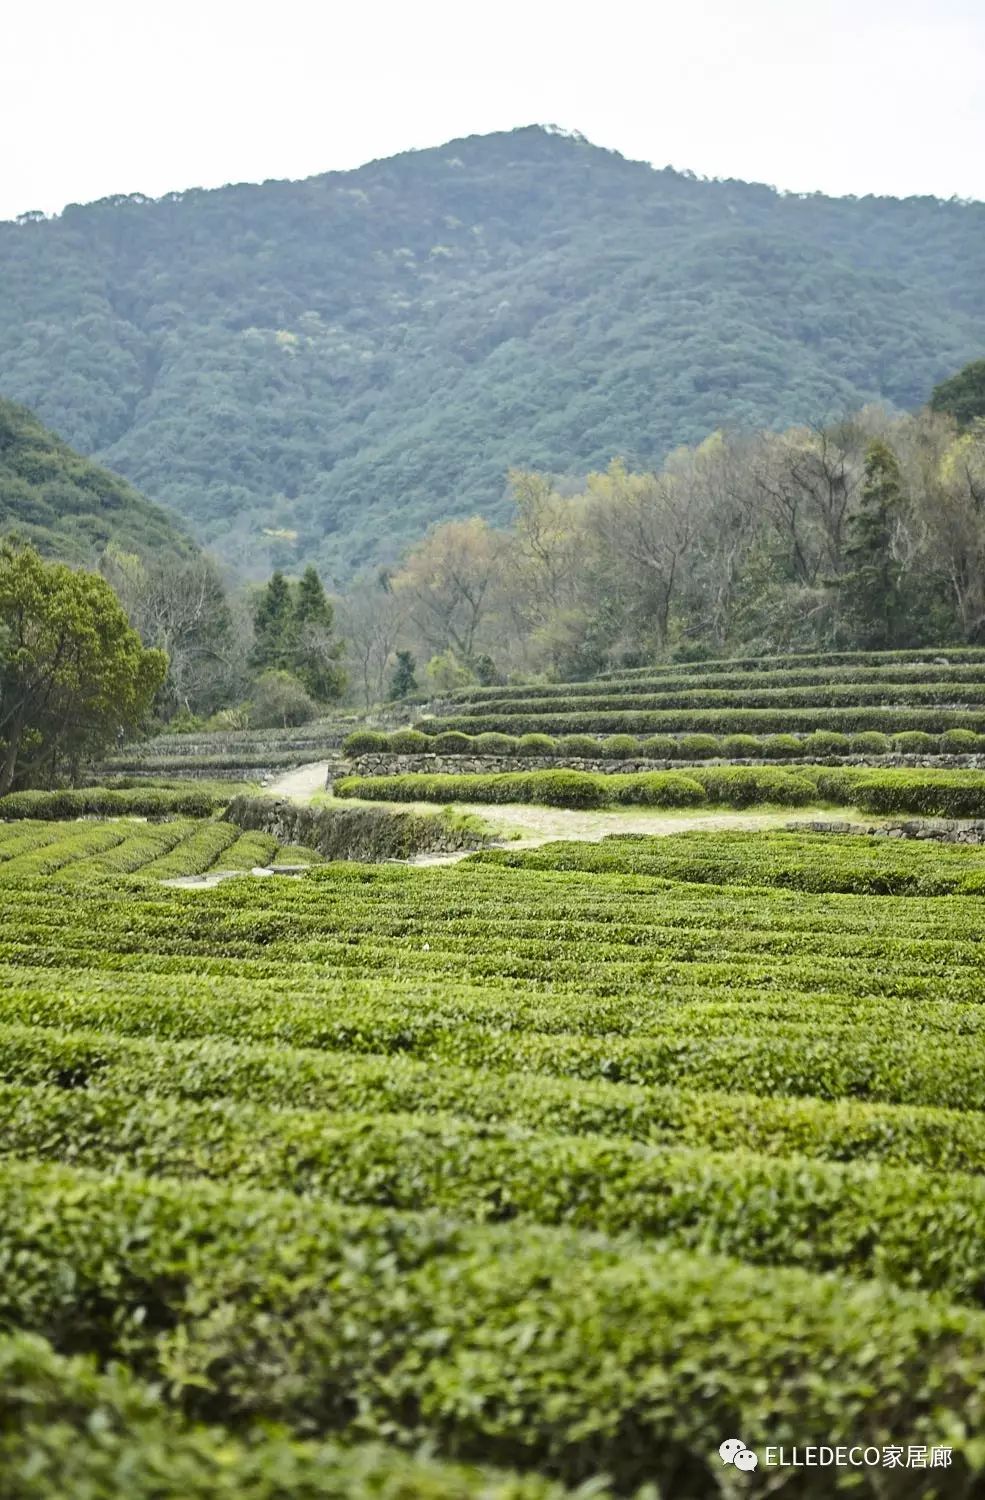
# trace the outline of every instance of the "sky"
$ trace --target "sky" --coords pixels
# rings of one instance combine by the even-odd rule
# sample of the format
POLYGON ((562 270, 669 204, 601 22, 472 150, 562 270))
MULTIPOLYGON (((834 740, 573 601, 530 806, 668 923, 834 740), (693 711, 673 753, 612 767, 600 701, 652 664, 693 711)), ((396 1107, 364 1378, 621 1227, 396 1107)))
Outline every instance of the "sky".
POLYGON ((535 123, 555 123, 633 158, 711 176, 738 177, 797 191, 985 198, 985 2, 978 0, 597 0, 436 0, 302 3, 298 0, 34 0, 5 12, 0 60, 0 219, 129 191, 149 194, 235 182, 301 177, 461 137, 535 123))

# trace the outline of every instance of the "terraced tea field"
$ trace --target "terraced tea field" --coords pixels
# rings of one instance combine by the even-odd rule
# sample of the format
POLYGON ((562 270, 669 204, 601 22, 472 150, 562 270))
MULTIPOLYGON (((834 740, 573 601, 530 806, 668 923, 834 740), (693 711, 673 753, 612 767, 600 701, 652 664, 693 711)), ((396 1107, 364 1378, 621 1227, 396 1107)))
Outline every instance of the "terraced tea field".
POLYGON ((53 824, 25 820, 0 829, 0 1491, 19 1500, 67 1496, 252 1500, 534 1500, 641 1495, 667 1500, 746 1495, 976 1496, 985 1471, 985 1026, 980 849, 796 834, 703 834, 482 853, 448 869, 323 863, 298 881, 239 880, 197 893, 168 889, 154 876, 197 838, 219 839, 223 822, 53 824), (767 1452, 814 1442, 871 1450, 857 1467, 779 1469, 767 1452), (760 1456, 755 1473, 723 1465, 717 1449, 735 1436, 760 1456), (87 843, 84 863, 52 853, 71 839, 87 843), (904 1463, 891 1473, 882 1455, 898 1446, 904 1463))
MULTIPOLYGON (((920 749, 922 753, 960 753, 961 747, 981 752, 985 743, 985 650, 966 648, 945 654, 928 651, 838 654, 684 664, 629 671, 586 682, 534 685, 461 688, 439 714, 422 720, 418 728, 434 737, 445 734, 574 737, 633 736, 640 742, 650 738, 812 737, 821 733, 844 737, 844 745, 827 753, 880 753, 875 744, 853 746, 851 737, 881 735, 887 739, 884 749, 920 749), (907 746, 907 736, 924 737, 907 746)), ((694 756, 797 753, 788 746, 727 747, 694 747, 694 756)), ((673 747, 662 744, 641 753, 673 755, 673 747)), ((817 742, 807 753, 820 753, 817 742)))

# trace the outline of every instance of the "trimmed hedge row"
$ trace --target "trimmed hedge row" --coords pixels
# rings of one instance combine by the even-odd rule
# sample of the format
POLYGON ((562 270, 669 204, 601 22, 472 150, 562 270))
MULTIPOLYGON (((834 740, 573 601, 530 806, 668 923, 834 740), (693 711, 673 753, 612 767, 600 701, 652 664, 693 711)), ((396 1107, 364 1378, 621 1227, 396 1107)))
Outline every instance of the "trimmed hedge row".
POLYGON ((535 690, 522 697, 502 697, 471 701, 463 709, 474 717, 496 717, 504 714, 532 718, 548 714, 575 712, 603 715, 624 710, 757 709, 842 708, 874 706, 909 707, 934 706, 979 707, 985 703, 985 687, 980 674, 978 682, 914 684, 887 682, 853 684, 833 683, 772 687, 755 690, 743 686, 707 690, 690 685, 656 691, 625 686, 604 691, 601 687, 593 694, 541 695, 535 690))
POLYGON ((538 1135, 442 1117, 343 1115, 264 1108, 243 1100, 224 1103, 138 1097, 106 1091, 0 1085, 0 1155, 115 1171, 126 1168, 150 1177, 212 1179, 329 1197, 335 1202, 419 1212, 431 1207, 461 1219, 495 1222, 513 1218, 647 1238, 731 1256, 762 1266, 799 1265, 813 1270, 872 1276, 980 1306, 985 1304, 985 1180, 955 1172, 945 1178, 918 1168, 892 1168, 643 1145, 617 1138, 538 1135))
POLYGON ((940 844, 929 851, 925 841, 776 832, 699 832, 681 836, 609 835, 599 842, 557 842, 526 851, 491 850, 475 856, 480 861, 514 868, 574 871, 599 874, 650 875, 664 879, 746 887, 771 886, 807 892, 926 897, 985 893, 985 851, 981 846, 940 844))
POLYGON ((418 730, 436 735, 452 731, 475 735, 487 730, 522 736, 533 730, 554 736, 573 733, 647 735, 652 733, 763 734, 808 734, 820 728, 842 733, 877 731, 889 734, 918 730, 939 735, 948 729, 961 728, 981 735, 985 730, 985 711, 960 709, 883 707, 823 708, 810 709, 766 709, 740 708, 589 712, 545 712, 532 717, 519 714, 462 715, 423 721, 418 730))
MULTIPOLYGON (((861 666, 793 667, 757 672, 718 671, 696 674, 699 691, 724 690, 758 691, 776 688, 861 684, 878 684, 889 682, 905 685, 922 684, 982 684, 985 677, 985 663, 943 666, 935 662, 928 664, 887 663, 882 666, 861 666)), ((530 698, 557 699, 581 698, 613 693, 680 692, 689 688, 688 673, 657 669, 647 669, 638 675, 627 675, 621 678, 605 677, 573 682, 532 682, 491 686, 474 685, 455 690, 448 695, 448 701, 457 704, 509 703, 530 698)))
POLYGON ((702 675, 708 672, 736 672, 755 671, 764 672, 797 668, 856 666, 880 667, 900 663, 935 663, 951 665, 985 662, 985 647, 939 646, 875 651, 838 651, 718 658, 701 661, 668 663, 644 667, 616 669, 600 674, 601 680, 628 679, 656 671, 676 675, 702 675))
MULTIPOLYGON (((985 1382, 985 1317, 919 1293, 794 1269, 763 1270, 692 1250, 648 1249, 537 1225, 457 1227, 444 1218, 338 1208, 320 1200, 194 1181, 175 1183, 30 1165, 6 1164, 0 1172, 0 1250, 5 1268, 2 1315, 55 1343, 110 1359, 124 1354, 138 1377, 160 1379, 192 1419, 221 1410, 230 1424, 274 1421, 303 1433, 418 1443, 430 1437, 447 1453, 545 1470, 572 1484, 604 1470, 622 1494, 647 1481, 679 1493, 682 1474, 689 1493, 711 1493, 718 1479, 721 1432, 739 1431, 754 1449, 822 1432, 831 1443, 881 1443, 889 1432, 926 1445, 941 1442, 942 1405, 955 1452, 947 1486, 966 1483, 981 1454, 958 1435, 980 1430, 985 1382), (763 1398, 766 1368, 782 1373, 763 1398)), ((798 1475, 800 1495, 830 1495, 830 1471, 798 1475)))
POLYGON ((773 759, 859 755, 911 754, 920 756, 985 754, 985 736, 963 729, 952 729, 939 736, 919 731, 905 731, 891 736, 873 732, 849 735, 820 730, 800 737, 780 733, 772 736, 691 734, 678 737, 668 734, 642 738, 623 734, 600 738, 585 734, 558 736, 531 735, 513 736, 496 733, 469 735, 453 732, 431 736, 418 731, 400 731, 393 736, 365 730, 348 737, 343 752, 350 758, 373 753, 448 755, 557 757, 597 759, 773 759))
MULTIPOLYGON (((244 1043, 205 1037, 190 1042, 0 1024, 0 1078, 3 1082, 113 1091, 194 1100, 244 1100, 274 1108, 403 1115, 450 1115, 488 1126, 513 1126, 559 1134, 619 1136, 650 1143, 788 1156, 796 1154, 840 1162, 863 1159, 985 1174, 985 1116, 979 1113, 864 1102, 714 1093, 513 1073, 504 1075, 446 1064, 441 1067, 396 1053, 385 1057, 244 1043)), ((537 867, 553 853, 552 869, 567 869, 568 852, 599 853, 601 845, 556 845, 524 855, 484 854, 477 859, 537 867)))
MULTIPOLYGON (((46 1340, 27 1334, 0 1337, 0 1465, 5 1500, 504 1500, 578 1500, 551 1480, 476 1469, 407 1454, 380 1444, 341 1445, 299 1440, 273 1429, 235 1434, 222 1427, 193 1425, 162 1402, 160 1387, 143 1384, 118 1363, 100 1371, 92 1358, 59 1356, 46 1340)), ((608 1486, 591 1489, 593 1500, 607 1500, 608 1486)))
POLYGON ((614 805, 689 807, 711 801, 739 807, 760 803, 803 806, 818 796, 813 779, 769 768, 738 767, 696 768, 688 774, 666 771, 605 775, 574 771, 505 772, 480 775, 410 774, 374 777, 347 776, 334 783, 335 796, 384 801, 469 802, 489 804, 526 802, 571 808, 597 808, 614 805))
POLYGON ((36 790, 10 793, 0 798, 0 820, 15 819, 64 820, 85 817, 129 817, 166 818, 178 816, 208 817, 225 805, 225 799, 201 789, 138 788, 123 790, 94 787, 90 788, 52 791, 36 790))

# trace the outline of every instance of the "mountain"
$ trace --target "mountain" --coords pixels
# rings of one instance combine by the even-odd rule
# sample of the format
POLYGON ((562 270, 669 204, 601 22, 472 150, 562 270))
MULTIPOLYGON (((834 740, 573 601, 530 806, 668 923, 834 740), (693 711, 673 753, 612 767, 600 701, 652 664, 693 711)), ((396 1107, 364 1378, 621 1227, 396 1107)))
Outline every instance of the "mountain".
POLYGON ((160 558, 193 556, 198 548, 165 511, 143 498, 124 480, 83 457, 45 428, 30 411, 0 398, 0 535, 14 534, 38 548, 43 554, 78 564, 93 565, 108 542, 115 542, 126 551, 160 558))
POLYGON ((505 473, 512 464, 577 476, 618 454, 645 466, 721 425, 779 426, 831 417, 872 399, 912 408, 937 382, 985 350, 985 204, 930 199, 838 199, 655 169, 547 127, 467 139, 303 181, 189 190, 152 201, 133 194, 0 225, 0 388, 29 404, 71 441, 175 508, 205 541, 248 574, 313 560, 337 579, 370 562, 390 558, 434 521, 477 511, 495 519, 508 513, 505 473))

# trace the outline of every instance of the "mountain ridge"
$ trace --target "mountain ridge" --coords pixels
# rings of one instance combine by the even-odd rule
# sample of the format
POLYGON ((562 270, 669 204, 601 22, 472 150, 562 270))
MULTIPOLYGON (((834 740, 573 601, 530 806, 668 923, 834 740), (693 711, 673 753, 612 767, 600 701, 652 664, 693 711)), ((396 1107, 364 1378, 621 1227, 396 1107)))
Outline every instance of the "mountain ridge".
POLYGON ((248 574, 312 559, 337 578, 394 556, 434 521, 477 512, 499 521, 507 515, 506 472, 514 464, 576 477, 617 455, 644 466, 717 427, 781 426, 829 417, 873 399, 909 408, 985 346, 985 204, 922 198, 832 198, 651 167, 568 133, 533 126, 449 143, 314 177, 69 205, 58 218, 0 224, 0 276, 10 292, 0 312, 0 388, 32 407, 71 441, 172 506, 207 543, 248 574))

